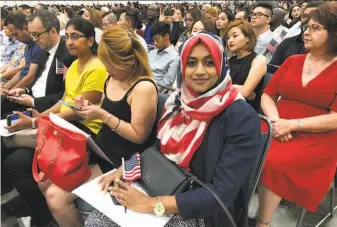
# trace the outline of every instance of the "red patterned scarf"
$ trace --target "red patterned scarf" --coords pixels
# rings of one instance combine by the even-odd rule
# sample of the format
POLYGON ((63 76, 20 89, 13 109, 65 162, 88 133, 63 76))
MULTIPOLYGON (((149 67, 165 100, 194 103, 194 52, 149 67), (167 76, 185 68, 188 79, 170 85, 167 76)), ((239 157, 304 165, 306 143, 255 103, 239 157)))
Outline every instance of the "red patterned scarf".
POLYGON ((236 89, 232 87, 231 79, 227 72, 226 58, 223 46, 219 38, 208 33, 203 32, 194 35, 185 42, 181 50, 181 74, 182 76, 181 89, 171 94, 165 104, 162 117, 159 123, 158 133, 158 137, 161 141, 161 151, 165 154, 167 158, 188 170, 189 165, 194 153, 200 145, 207 130, 207 128, 212 119, 219 114, 236 100, 243 99, 242 95, 236 89), (194 46, 201 42, 209 51, 214 63, 219 76, 219 81, 215 87, 203 94, 199 96, 190 88, 184 83, 184 73, 188 58, 194 46))

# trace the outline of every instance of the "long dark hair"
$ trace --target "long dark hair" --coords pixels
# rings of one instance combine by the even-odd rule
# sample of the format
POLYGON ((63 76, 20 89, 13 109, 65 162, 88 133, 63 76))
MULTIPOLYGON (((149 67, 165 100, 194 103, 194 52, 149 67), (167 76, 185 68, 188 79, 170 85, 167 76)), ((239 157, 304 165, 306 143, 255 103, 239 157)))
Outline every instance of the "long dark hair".
POLYGON ((71 26, 73 26, 75 30, 76 30, 83 33, 87 38, 93 37, 94 39, 93 45, 92 45, 91 49, 91 53, 96 56, 97 54, 98 44, 95 39, 95 31, 94 27, 91 22, 88 21, 80 17, 75 17, 70 20, 69 21, 66 26, 66 29, 71 26))

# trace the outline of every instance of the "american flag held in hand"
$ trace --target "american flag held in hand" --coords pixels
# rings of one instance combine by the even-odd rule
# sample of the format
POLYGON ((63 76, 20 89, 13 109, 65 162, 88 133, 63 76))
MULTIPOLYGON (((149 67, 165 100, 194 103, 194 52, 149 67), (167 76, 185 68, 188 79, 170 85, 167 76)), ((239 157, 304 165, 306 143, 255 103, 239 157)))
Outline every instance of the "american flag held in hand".
POLYGON ((63 62, 59 61, 58 60, 57 58, 56 61, 56 74, 61 74, 63 75, 63 79, 64 81, 67 73, 67 71, 68 69, 63 62))
POLYGON ((130 182, 134 181, 137 179, 141 178, 140 158, 140 155, 138 151, 137 153, 133 154, 129 160, 124 161, 124 159, 121 161, 123 161, 122 166, 123 164, 123 179, 130 182))

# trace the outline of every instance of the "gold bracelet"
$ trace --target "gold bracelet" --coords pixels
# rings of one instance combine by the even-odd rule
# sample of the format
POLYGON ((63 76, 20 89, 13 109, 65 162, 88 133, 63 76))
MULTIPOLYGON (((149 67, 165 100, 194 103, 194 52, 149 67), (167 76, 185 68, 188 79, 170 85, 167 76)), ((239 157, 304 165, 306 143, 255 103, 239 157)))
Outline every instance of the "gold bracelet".
POLYGON ((112 131, 116 131, 119 126, 121 121, 119 117, 118 119, 118 123, 116 127, 111 129, 112 131))
POLYGON ((112 115, 110 113, 106 121, 102 122, 105 124, 107 124, 107 123, 110 119, 112 115))

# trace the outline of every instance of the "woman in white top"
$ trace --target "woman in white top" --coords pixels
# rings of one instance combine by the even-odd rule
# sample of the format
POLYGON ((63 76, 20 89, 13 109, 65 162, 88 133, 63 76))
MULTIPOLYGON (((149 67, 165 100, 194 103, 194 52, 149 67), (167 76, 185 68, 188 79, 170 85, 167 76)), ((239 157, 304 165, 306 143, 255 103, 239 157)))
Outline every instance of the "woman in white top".
POLYGON ((141 26, 142 26, 142 21, 140 17, 140 14, 138 10, 134 8, 132 8, 127 10, 120 15, 119 20, 117 23, 118 26, 125 27, 130 29, 134 31, 140 42, 143 46, 146 52, 148 53, 148 49, 147 44, 143 38, 136 33, 137 28, 141 26))
POLYGON ((103 24, 102 19, 100 14, 96 9, 90 8, 86 8, 83 14, 82 13, 82 18, 87 20, 91 22, 94 26, 95 30, 95 39, 98 44, 100 41, 101 36, 103 32, 103 24))

